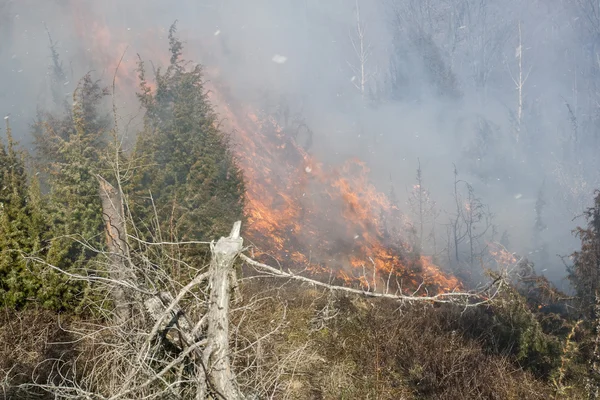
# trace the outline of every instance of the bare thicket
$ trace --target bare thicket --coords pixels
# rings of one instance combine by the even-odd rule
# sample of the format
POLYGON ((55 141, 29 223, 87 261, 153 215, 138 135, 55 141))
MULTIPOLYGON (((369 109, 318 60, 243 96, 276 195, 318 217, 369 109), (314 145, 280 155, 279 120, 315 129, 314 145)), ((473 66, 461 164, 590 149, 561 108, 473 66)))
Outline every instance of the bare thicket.
POLYGON ((497 66, 498 59, 506 36, 499 21, 495 18, 487 1, 458 0, 450 2, 451 16, 449 20, 451 34, 447 38, 452 67, 456 63, 462 62, 463 55, 459 52, 461 45, 465 46, 464 52, 472 56, 475 61, 470 63, 469 68, 473 83, 479 92, 484 103, 487 97, 488 82, 493 71, 497 66))
MULTIPOLYGON (((596 187, 600 186, 600 181, 595 173, 591 175, 587 172, 594 169, 587 164, 582 162, 580 155, 582 150, 580 137, 585 132, 582 128, 580 120, 577 115, 577 106, 569 103, 563 98, 565 105, 569 121, 569 126, 562 136, 561 140, 562 150, 562 154, 553 155, 553 168, 552 173, 555 181, 561 189, 558 193, 564 209, 572 219, 580 216, 588 206, 590 192, 596 187)), ((600 68, 600 59, 597 63, 596 68, 600 68)), ((594 108, 599 104, 597 99, 594 108)), ((577 92, 575 91, 574 95, 576 100, 577 92)))
POLYGON ((467 182, 458 178, 458 171, 454 166, 454 177, 453 194, 455 205, 455 212, 451 217, 448 226, 448 248, 447 248, 449 260, 459 264, 463 261, 463 249, 466 249, 466 259, 472 273, 477 261, 482 259, 486 250, 484 239, 490 235, 492 241, 495 232, 495 228, 492 222, 493 216, 488 206, 482 203, 481 199, 476 196, 473 186, 467 182))

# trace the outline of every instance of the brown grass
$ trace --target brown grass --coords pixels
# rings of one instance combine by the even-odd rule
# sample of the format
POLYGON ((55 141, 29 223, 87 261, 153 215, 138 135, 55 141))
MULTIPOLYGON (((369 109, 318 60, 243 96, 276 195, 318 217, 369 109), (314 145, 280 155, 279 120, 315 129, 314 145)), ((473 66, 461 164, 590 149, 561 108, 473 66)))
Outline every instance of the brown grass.
MULTIPOLYGON (((556 396, 549 381, 523 371, 511 355, 495 351, 489 344, 492 339, 482 323, 477 322, 479 311, 469 312, 450 306, 434 306, 422 304, 399 304, 394 302, 336 295, 295 283, 256 279, 244 282, 241 286, 242 300, 233 302, 232 325, 233 358, 237 377, 245 393, 253 393, 264 399, 438 399, 442 400, 485 399, 541 399, 564 398, 556 396)), ((0 381, 4 381, 2 396, 7 399, 52 398, 41 391, 16 389, 18 385, 31 382, 65 382, 65 376, 70 377, 75 360, 79 366, 94 363, 93 371, 104 374, 103 359, 97 354, 102 345, 80 341, 73 344, 73 336, 61 328, 77 326, 81 322, 71 318, 59 323, 58 315, 38 310, 15 312, 5 310, 0 315, 0 381)), ((78 381, 87 372, 78 369, 78 381)), ((95 382, 102 382, 102 377, 96 377, 95 382)))
POLYGON ((49 311, 34 309, 30 309, 19 312, 3 308, 0 312, 0 380, 2 384, 0 388, 0 398, 11 399, 49 399, 54 398, 40 389, 17 387, 21 385, 36 382, 50 382, 56 380, 61 374, 66 376, 70 373, 72 362, 77 354, 76 346, 72 341, 71 335, 64 329, 69 323, 70 317, 59 324, 59 316, 49 311))
POLYGON ((294 284, 273 287, 273 284, 256 282, 245 286, 244 294, 250 303, 253 295, 267 299, 234 316, 234 320, 241 323, 236 335, 244 338, 245 345, 255 342, 252 348, 236 358, 241 380, 265 397, 295 399, 539 399, 552 397, 553 392, 546 383, 521 370, 508 356, 488 354, 480 342, 457 330, 449 330, 448 318, 461 319, 460 310, 426 305, 400 305, 392 302, 344 297, 338 297, 294 284), (271 384, 255 386, 258 380, 271 384), (275 334, 258 339, 275 330, 275 334), (292 354, 298 355, 290 359, 285 358, 292 354), (265 292, 267 285, 273 288, 265 292))

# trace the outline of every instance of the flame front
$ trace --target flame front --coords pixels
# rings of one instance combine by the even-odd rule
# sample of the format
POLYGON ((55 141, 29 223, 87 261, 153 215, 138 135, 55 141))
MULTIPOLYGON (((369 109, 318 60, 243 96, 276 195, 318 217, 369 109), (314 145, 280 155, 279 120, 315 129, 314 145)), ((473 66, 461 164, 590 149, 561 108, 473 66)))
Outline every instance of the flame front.
POLYGON ((360 159, 350 159, 337 168, 325 166, 298 144, 293 135, 281 127, 272 116, 259 114, 248 105, 231 106, 234 102, 222 94, 228 92, 216 83, 220 80, 216 74, 210 78, 211 85, 210 96, 221 117, 234 133, 235 149, 247 183, 247 224, 246 234, 255 246, 259 256, 267 262, 277 259, 286 266, 298 270, 307 270, 318 275, 331 275, 370 290, 427 289, 421 293, 430 292, 450 291, 461 287, 458 279, 443 272, 433 264, 431 257, 416 255, 408 244, 401 239, 402 228, 410 223, 389 200, 369 182, 369 168, 360 159))
MULTIPOLYGON (((411 224, 393 204, 368 181, 369 169, 363 161, 352 158, 339 167, 326 166, 317 160, 304 148, 298 144, 293 135, 280 126, 272 116, 259 113, 248 105, 238 104, 222 82, 217 70, 208 70, 210 90, 209 95, 223 122, 233 133, 236 154, 246 179, 247 215, 246 236, 255 247, 255 255, 267 262, 275 260, 295 270, 306 270, 323 277, 340 279, 349 284, 357 284, 368 290, 378 291, 423 288, 422 294, 453 290, 461 287, 459 280, 443 272, 433 263, 430 257, 420 256, 401 238, 404 226, 411 224)), ((98 54, 111 54, 110 60, 94 60, 114 71, 126 46, 122 43, 115 43, 110 29, 73 2, 73 14, 82 39, 98 54)), ((115 76, 117 85, 132 91, 135 86, 135 59, 126 56, 115 76)), ((150 49, 158 42, 148 33, 135 35, 143 48, 150 49)), ((162 37, 164 31, 153 33, 162 37)), ((163 53, 151 51, 154 55, 163 53)))

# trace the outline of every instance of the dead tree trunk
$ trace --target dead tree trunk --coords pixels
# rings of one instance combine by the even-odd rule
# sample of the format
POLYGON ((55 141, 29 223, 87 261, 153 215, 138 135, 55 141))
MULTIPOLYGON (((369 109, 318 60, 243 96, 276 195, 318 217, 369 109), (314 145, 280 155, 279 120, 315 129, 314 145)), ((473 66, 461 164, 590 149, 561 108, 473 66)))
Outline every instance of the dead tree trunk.
MULTIPOLYGON (((105 230, 110 262, 109 271, 111 279, 121 282, 130 280, 132 271, 129 268, 127 260, 128 249, 125 236, 125 224, 120 193, 107 181, 98 174, 97 178, 99 182, 99 191, 102 207, 103 219, 105 223, 105 230)), ((113 285, 112 292, 113 301, 115 302, 115 307, 117 322, 122 323, 128 320, 131 316, 131 310, 127 293, 122 285, 113 285)))
POLYGON ((243 240, 240 236, 241 221, 234 224, 230 237, 222 237, 217 243, 211 246, 212 256, 209 271, 196 277, 175 297, 164 291, 145 301, 146 309, 156 323, 150 337, 159 332, 170 331, 172 326, 176 331, 174 335, 165 334, 164 337, 183 351, 196 347, 192 354, 197 367, 195 396, 197 400, 204 400, 208 398, 233 400, 244 399, 243 395, 238 389, 235 377, 231 368, 229 342, 229 304, 232 290, 236 287, 236 278, 233 268, 234 261, 241 252, 243 240), (193 327, 183 310, 179 306, 179 302, 186 293, 208 279, 210 292, 208 300, 208 309, 206 315, 193 327))
POLYGON ((212 258, 210 268, 210 292, 208 316, 207 345, 204 352, 207 362, 208 378, 213 389, 229 400, 242 399, 244 398, 235 384, 235 378, 231 369, 229 351, 229 304, 232 286, 236 284, 231 281, 233 264, 242 248, 243 240, 240 236, 241 221, 237 221, 234 225, 229 237, 220 239, 212 249, 212 258))

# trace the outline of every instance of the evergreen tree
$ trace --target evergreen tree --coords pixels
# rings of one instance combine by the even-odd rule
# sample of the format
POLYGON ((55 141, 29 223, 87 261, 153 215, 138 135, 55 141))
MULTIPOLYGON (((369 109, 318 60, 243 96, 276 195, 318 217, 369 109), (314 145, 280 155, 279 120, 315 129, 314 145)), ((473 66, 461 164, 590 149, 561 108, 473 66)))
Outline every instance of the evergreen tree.
POLYGON ((581 250, 573 253, 573 264, 569 271, 569 279, 577 295, 577 300, 581 313, 590 321, 594 321, 600 316, 596 315, 596 310, 595 305, 597 296, 599 296, 600 282, 600 191, 597 191, 595 199, 594 206, 588 209, 585 213, 588 223, 587 228, 577 228, 575 232, 581 241, 581 250))
POLYGON ((500 244, 506 248, 506 249, 510 248, 510 236, 507 230, 504 230, 504 231, 500 239, 500 244))
POLYGON ((547 229, 547 225, 543 222, 543 212, 546 205, 546 202, 544 198, 544 182, 538 192, 537 199, 535 205, 535 211, 536 215, 534 224, 533 241, 534 250, 538 253, 537 259, 541 265, 545 266, 549 261, 548 246, 547 242, 543 240, 542 233, 547 229))
POLYGON ((576 235, 581 239, 581 250, 573 253, 573 264, 568 271, 568 276, 575 291, 577 305, 581 314, 590 326, 592 335, 592 342, 585 357, 588 362, 588 375, 586 379, 586 388, 590 399, 596 399, 600 397, 600 191, 596 191, 596 196, 594 200, 594 206, 588 209, 585 213, 588 224, 586 229, 580 227, 575 230, 576 235))
POLYGON ((450 66, 446 63, 441 54, 440 50, 430 35, 420 30, 412 32, 410 36, 410 40, 422 64, 424 72, 428 82, 435 91, 436 95, 448 100, 458 100, 462 95, 456 77, 450 66))
POLYGON ((217 117, 205 93, 201 65, 190 66, 181 59, 183 44, 175 35, 176 30, 174 24, 169 31, 170 63, 164 73, 159 69, 156 73, 156 90, 152 92, 147 81, 143 62, 138 63, 141 83, 140 101, 145 110, 144 130, 138 136, 135 151, 135 158, 140 163, 132 182, 136 218, 147 223, 153 220, 156 212, 160 224, 151 234, 158 236, 166 234, 165 240, 198 239, 210 239, 228 233, 233 222, 243 217, 244 197, 244 185, 241 171, 235 163, 228 137, 217 127, 217 117))
POLYGON ((51 34, 46 26, 46 30, 48 35, 51 55, 52 65, 49 72, 50 88, 54 105, 60 109, 64 109, 68 108, 68 102, 63 93, 66 85, 68 84, 67 79, 67 75, 65 71, 57 49, 57 43, 53 41, 51 34))
POLYGON ((24 154, 17 151, 7 119, 6 133, 8 145, 0 144, 0 304, 13 307, 20 307, 33 300, 45 307, 61 310, 75 306, 78 295, 82 293, 83 284, 70 282, 68 278, 35 262, 28 262, 25 256, 33 256, 44 261, 53 247, 50 239, 53 234, 53 228, 48 219, 48 211, 39 187, 39 182, 35 176, 29 183, 25 167, 24 154))
POLYGON ((419 28, 409 29, 407 34, 400 21, 395 21, 393 25, 394 32, 390 54, 389 68, 378 88, 379 96, 389 101, 407 101, 411 102, 420 100, 425 95, 433 95, 446 100, 458 100, 462 95, 456 76, 444 59, 440 50, 431 35, 419 28), (415 71, 419 71, 423 75, 415 76, 415 71))
POLYGON ((37 162, 39 168, 43 173, 49 192, 49 216, 55 238, 48 254, 48 263, 66 270, 84 269, 89 261, 98 253, 94 249, 102 249, 104 241, 102 213, 96 174, 104 175, 107 171, 106 156, 110 119, 100 111, 102 98, 109 93, 87 74, 79 83, 73 95, 73 107, 63 115, 41 114, 34 128, 37 162))
POLYGON ((413 189, 409 193, 408 203, 410 210, 413 215, 415 223, 414 228, 415 234, 414 245, 418 252, 422 252, 424 243, 425 231, 428 225, 434 225, 437 216, 436 205, 434 201, 431 198, 429 190, 424 187, 423 182, 423 177, 419 159, 416 177, 416 181, 413 185, 413 189))
POLYGON ((26 267, 20 251, 28 251, 34 247, 33 238, 28 237, 28 230, 27 190, 27 183, 23 159, 21 155, 16 152, 9 123, 7 118, 6 125, 7 146, 1 145, 0 152, 0 297, 5 304, 14 305, 21 304, 34 289, 29 281, 24 275, 26 267))
POLYGON ((543 211, 546 205, 544 198, 544 185, 543 183, 538 192, 538 193, 535 205, 535 213, 536 213, 534 225, 534 245, 537 249, 541 241, 541 233, 546 230, 547 226, 543 221, 543 211))
POLYGON ((406 49, 403 42, 403 38, 399 38, 399 33, 396 33, 393 39, 388 72, 384 76, 383 82, 376 83, 378 93, 375 97, 379 97, 389 101, 402 101, 409 98, 409 80, 407 76, 406 55, 406 49))

